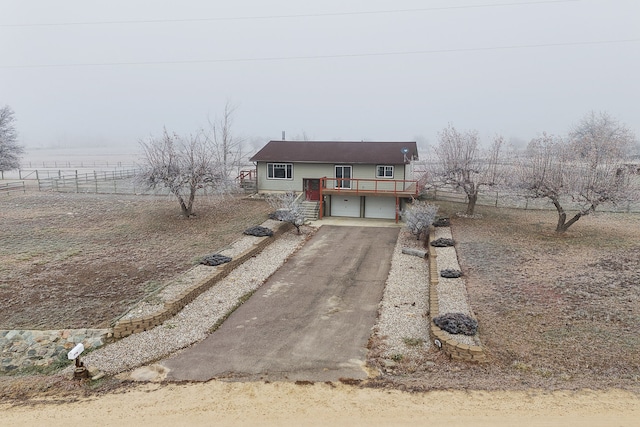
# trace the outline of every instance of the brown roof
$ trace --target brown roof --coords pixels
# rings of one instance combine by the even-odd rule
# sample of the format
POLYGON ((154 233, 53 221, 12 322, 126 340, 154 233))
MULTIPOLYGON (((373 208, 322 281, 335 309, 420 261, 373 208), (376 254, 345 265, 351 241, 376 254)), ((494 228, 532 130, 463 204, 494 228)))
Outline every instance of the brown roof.
POLYGON ((418 158, 416 141, 411 142, 331 141, 287 141, 271 140, 249 160, 254 161, 293 162, 320 163, 343 163, 366 164, 401 164, 418 158), (403 154, 403 149, 408 152, 403 154))

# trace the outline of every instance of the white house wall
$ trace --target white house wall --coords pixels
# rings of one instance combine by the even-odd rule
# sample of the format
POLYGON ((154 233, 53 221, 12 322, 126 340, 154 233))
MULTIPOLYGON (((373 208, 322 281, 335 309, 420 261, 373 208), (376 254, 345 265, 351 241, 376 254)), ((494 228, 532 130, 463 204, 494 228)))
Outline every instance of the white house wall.
MULTIPOLYGON (((310 178, 335 177, 335 164, 293 163, 292 179, 267 179, 267 162, 258 162, 257 168, 258 180, 258 192, 281 192, 292 191, 299 192, 303 191, 303 179, 310 178)), ((405 165, 394 165, 394 174, 393 178, 389 178, 390 183, 383 179, 379 179, 377 186, 377 190, 395 190, 400 191, 404 190, 405 185, 397 182, 394 186, 393 180, 405 180, 405 165)), ((357 179, 376 179, 376 165, 366 164, 368 165, 341 163, 338 165, 348 165, 352 166, 352 178, 357 179)), ((359 182, 359 190, 374 190, 376 187, 376 182, 359 182)), ((327 187, 333 188, 335 181, 328 181, 327 187)), ((355 181, 352 186, 355 190, 355 181)))

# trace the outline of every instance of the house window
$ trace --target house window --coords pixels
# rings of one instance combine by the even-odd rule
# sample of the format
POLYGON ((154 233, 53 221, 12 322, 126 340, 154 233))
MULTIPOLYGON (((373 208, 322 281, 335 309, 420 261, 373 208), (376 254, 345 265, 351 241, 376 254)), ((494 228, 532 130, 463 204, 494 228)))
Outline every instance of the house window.
POLYGON ((394 166, 386 165, 378 165, 377 167, 376 178, 393 178, 394 174, 394 166))
POLYGON ((267 163, 267 179, 292 179, 292 173, 293 165, 286 163, 267 163))
POLYGON ((351 189, 352 168, 351 166, 335 165, 335 171, 336 183, 335 188, 351 189))

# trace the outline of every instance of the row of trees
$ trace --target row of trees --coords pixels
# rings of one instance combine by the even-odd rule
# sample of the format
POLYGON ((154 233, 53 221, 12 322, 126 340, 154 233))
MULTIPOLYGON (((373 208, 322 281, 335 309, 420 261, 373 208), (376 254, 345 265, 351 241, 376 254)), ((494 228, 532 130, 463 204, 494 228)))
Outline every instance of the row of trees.
POLYGON ((614 204, 639 199, 637 182, 633 181, 633 171, 629 166, 629 157, 632 149, 637 142, 634 134, 625 126, 605 113, 591 112, 572 128, 566 137, 544 134, 530 142, 524 152, 519 153, 508 150, 501 136, 496 136, 489 148, 482 148, 476 131, 461 132, 450 125, 440 133, 428 180, 433 185, 446 185, 464 191, 468 200, 466 214, 473 215, 479 192, 483 187, 496 187, 520 196, 547 199, 552 203, 558 214, 556 233, 563 233, 583 216, 595 212, 596 208, 604 203, 614 204), (567 201, 580 207, 570 217, 565 206, 567 201))
MULTIPOLYGON (((435 157, 426 180, 431 186, 449 186, 464 191, 468 200, 466 214, 472 217, 480 190, 487 187, 494 187, 520 196, 548 199, 558 213, 556 232, 563 233, 582 217, 593 212, 602 204, 625 202, 639 199, 639 189, 628 166, 631 149, 637 141, 633 132, 606 113, 591 112, 572 128, 566 138, 544 133, 530 142, 524 152, 518 153, 509 149, 502 136, 497 135, 486 149, 482 145, 477 131, 459 131, 451 125, 440 132, 438 143, 434 150, 435 157), (567 201, 580 207, 569 216, 566 207, 567 201)), ((140 145, 144 154, 139 180, 149 188, 166 187, 178 199, 182 216, 191 217, 197 190, 206 189, 211 192, 227 192, 232 188, 237 168, 242 157, 242 140, 233 135, 232 126, 235 107, 228 102, 220 118, 209 122, 209 128, 188 136, 182 136, 163 130, 162 135, 141 140, 140 145)), ((0 171, 18 168, 23 149, 18 143, 14 113, 9 106, 0 108, 0 171)))

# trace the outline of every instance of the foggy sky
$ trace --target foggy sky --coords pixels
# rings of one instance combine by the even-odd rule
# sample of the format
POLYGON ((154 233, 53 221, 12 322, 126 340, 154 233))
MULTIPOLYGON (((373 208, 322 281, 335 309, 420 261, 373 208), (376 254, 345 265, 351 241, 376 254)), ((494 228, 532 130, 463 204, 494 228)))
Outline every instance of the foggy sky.
POLYGON ((561 135, 590 110, 606 111, 640 135, 640 2, 636 0, 583 0, 533 3, 525 0, 458 0, 264 1, 256 0, 212 1, 112 0, 108 2, 24 0, 0 0, 0 105, 10 105, 15 112, 21 142, 28 147, 108 146, 135 147, 140 138, 161 132, 163 127, 184 134, 196 131, 221 112, 227 100, 237 105, 233 130, 236 135, 256 140, 279 139, 284 129, 290 138, 304 134, 311 139, 436 141, 437 133, 450 123, 461 130, 477 129, 486 142, 496 133, 525 142, 544 131, 561 135))

